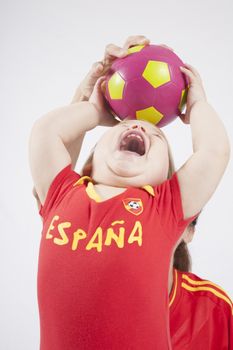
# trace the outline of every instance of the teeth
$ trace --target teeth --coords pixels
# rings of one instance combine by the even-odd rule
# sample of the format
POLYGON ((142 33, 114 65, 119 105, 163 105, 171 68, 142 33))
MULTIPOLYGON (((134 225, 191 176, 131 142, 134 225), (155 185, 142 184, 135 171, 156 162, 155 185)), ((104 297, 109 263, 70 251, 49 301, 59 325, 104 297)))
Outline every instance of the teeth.
POLYGON ((143 141, 143 139, 140 135, 132 133, 128 135, 127 134, 126 138, 135 137, 139 139, 141 141, 143 141))
POLYGON ((130 132, 130 133, 122 138, 120 145, 120 150, 126 150, 137 153, 137 154, 141 155, 145 154, 145 146, 143 137, 139 134, 138 133, 130 132), (137 144, 135 144, 136 139, 138 139, 139 143, 137 144), (132 141, 128 139, 132 137, 132 141))

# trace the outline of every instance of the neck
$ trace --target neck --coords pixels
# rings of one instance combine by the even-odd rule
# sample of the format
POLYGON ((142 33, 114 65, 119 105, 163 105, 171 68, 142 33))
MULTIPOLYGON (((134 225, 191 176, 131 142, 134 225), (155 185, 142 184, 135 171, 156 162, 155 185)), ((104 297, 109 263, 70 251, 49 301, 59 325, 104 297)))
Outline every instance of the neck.
POLYGON ((95 187, 98 188, 102 188, 115 189, 113 188, 122 189, 126 189, 126 187, 115 186, 103 184, 101 183, 94 183, 95 187))

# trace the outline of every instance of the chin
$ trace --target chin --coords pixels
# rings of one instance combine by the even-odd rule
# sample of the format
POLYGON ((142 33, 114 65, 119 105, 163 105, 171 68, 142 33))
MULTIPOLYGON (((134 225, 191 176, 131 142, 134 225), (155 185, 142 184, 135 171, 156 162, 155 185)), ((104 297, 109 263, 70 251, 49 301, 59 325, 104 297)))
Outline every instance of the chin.
POLYGON ((109 164, 108 167, 111 172, 112 173, 116 176, 118 177, 129 178, 135 177, 140 175, 140 174, 137 169, 127 162, 123 161, 120 161, 116 163, 118 164, 109 164))
POLYGON ((131 155, 121 156, 117 157, 110 157, 107 162, 106 161, 108 167, 111 172, 120 177, 133 177, 142 175, 144 173, 145 167, 139 160, 136 155, 135 157, 131 155))

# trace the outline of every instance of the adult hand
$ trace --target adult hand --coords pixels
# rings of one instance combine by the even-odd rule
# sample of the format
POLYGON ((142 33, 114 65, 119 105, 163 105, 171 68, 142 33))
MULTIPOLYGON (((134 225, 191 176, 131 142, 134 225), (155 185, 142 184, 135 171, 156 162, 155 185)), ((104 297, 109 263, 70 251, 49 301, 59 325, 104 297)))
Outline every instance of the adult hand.
POLYGON ((138 45, 145 45, 149 44, 149 39, 143 36, 132 36, 127 39, 122 48, 113 44, 108 44, 105 49, 105 52, 103 60, 94 64, 91 70, 80 85, 80 89, 79 90, 84 99, 92 103, 96 108, 98 112, 99 116, 99 125, 104 126, 112 126, 117 124, 118 122, 114 117, 113 119, 112 113, 107 104, 104 98, 103 94, 105 86, 105 82, 106 74, 110 68, 113 62, 117 58, 122 58, 128 55, 128 49, 133 46, 138 45))
POLYGON ((94 63, 88 73, 82 81, 76 91, 71 103, 74 103, 82 101, 88 101, 93 91, 95 85, 97 81, 100 77, 105 75, 111 66, 113 62, 116 58, 122 58, 128 55, 128 48, 137 45, 146 45, 150 43, 149 39, 141 35, 136 36, 131 36, 127 39, 122 48, 114 44, 108 44, 105 48, 104 56, 102 60, 94 63))

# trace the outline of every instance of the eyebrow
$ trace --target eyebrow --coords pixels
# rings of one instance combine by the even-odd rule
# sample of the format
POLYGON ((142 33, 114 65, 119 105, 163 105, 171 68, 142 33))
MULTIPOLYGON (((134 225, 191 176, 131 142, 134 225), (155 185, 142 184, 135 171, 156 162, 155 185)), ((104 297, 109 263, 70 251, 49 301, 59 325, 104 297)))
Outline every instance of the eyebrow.
POLYGON ((158 127, 154 126, 153 130, 151 129, 153 134, 154 133, 155 133, 160 136, 164 138, 164 136, 160 129, 158 127))
POLYGON ((156 130, 156 133, 160 135, 162 137, 164 137, 163 133, 159 130, 156 130))

